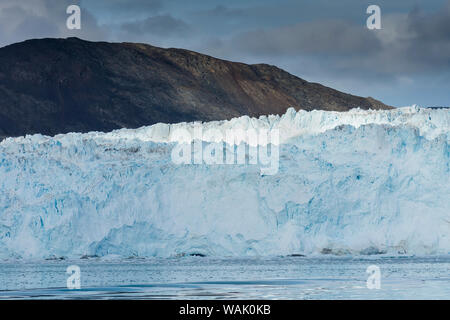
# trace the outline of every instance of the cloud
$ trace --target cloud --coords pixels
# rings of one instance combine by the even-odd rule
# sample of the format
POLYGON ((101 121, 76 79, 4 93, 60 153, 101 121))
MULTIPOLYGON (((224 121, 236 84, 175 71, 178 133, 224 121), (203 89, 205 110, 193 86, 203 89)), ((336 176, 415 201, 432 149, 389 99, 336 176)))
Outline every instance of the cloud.
POLYGON ((160 15, 148 17, 145 19, 141 20, 122 24, 121 29, 125 31, 134 37, 139 37, 143 35, 154 35, 162 37, 179 36, 183 36, 189 33, 190 27, 188 24, 181 20, 175 18, 170 15, 166 14, 167 15, 160 15))
POLYGON ((97 13, 97 19, 103 23, 121 23, 127 20, 141 19, 146 16, 158 13, 163 7, 163 0, 88 0, 82 0, 82 5, 90 11, 97 13))
POLYGON ((319 82, 347 92, 383 98, 389 92, 389 99, 400 96, 399 100, 408 95, 420 98, 426 94, 417 89, 426 86, 433 94, 426 99, 436 97, 436 104, 447 104, 450 97, 447 89, 437 89, 438 95, 434 93, 441 81, 445 85, 450 77, 450 0, 414 0, 418 7, 412 10, 410 0, 378 0, 381 10, 382 30, 368 30, 365 25, 367 3, 350 0, 336 2, 325 0, 310 1, 270 0, 239 1, 203 0, 188 2, 180 0, 0 0, 0 46, 33 38, 75 36, 89 40, 145 42, 164 47, 181 47, 208 54, 221 58, 249 63, 268 63, 276 65, 307 80, 319 82), (66 11, 67 5, 79 3, 82 9, 82 30, 68 30, 65 25, 67 17, 66 11))
POLYGON ((321 61, 332 72, 356 75, 369 72, 373 76, 402 76, 422 72, 434 72, 443 68, 450 69, 450 0, 438 13, 426 13, 416 9, 407 14, 388 14, 382 15, 382 30, 368 30, 364 23, 358 24, 344 20, 327 20, 299 23, 292 25, 274 28, 260 29, 240 33, 232 37, 228 44, 222 46, 230 51, 239 52, 243 55, 266 58, 275 57, 282 59, 290 59, 296 57, 300 59, 309 59, 313 61, 321 61))
POLYGON ((450 0, 438 13, 428 14, 417 10, 408 15, 407 24, 407 33, 403 36, 405 48, 409 49, 409 57, 416 62, 422 62, 423 66, 438 67, 450 67, 450 0))
MULTIPOLYGON (((146 12, 151 11, 157 11, 163 7, 162 0, 99 0, 91 1, 87 0, 86 5, 88 2, 92 2, 89 6, 93 7, 110 12, 123 11, 135 12, 137 11, 141 12, 146 11, 146 12)), ((84 1, 81 3, 85 4, 84 1)))
POLYGON ((162 8, 162 2, 158 0, 133 0, 129 1, 117 0, 84 1, 76 0, 24 0, 19 2, 15 0, 1 0, 0 5, 0 46, 6 45, 34 38, 54 37, 53 38, 77 37, 88 40, 97 41, 126 41, 147 42, 162 46, 167 45, 176 45, 176 40, 189 35, 192 31, 191 26, 182 20, 174 17, 169 14, 153 14, 162 8), (66 26, 67 15, 66 10, 70 4, 78 4, 81 8, 81 30, 69 30, 66 26), (107 22, 99 24, 99 17, 107 22), (105 19, 105 14, 109 15, 112 19, 105 19), (83 5, 89 4, 88 9, 83 5))
POLYGON ((2 0, 0 7, 0 44, 1 46, 33 38, 54 37, 64 37, 75 36, 87 39, 98 40, 107 36, 107 30, 99 26, 94 16, 88 11, 82 8, 82 13, 81 17, 82 25, 82 30, 67 30, 66 23, 67 17, 66 8, 71 4, 77 3, 77 1, 71 0, 61 0, 57 1, 47 0, 24 0, 19 2, 12 0, 2 0))
MULTIPOLYGON (((334 17, 321 16, 310 19, 299 19, 294 22, 288 21, 283 25, 275 25, 268 23, 261 23, 257 27, 249 26, 227 36, 218 35, 209 37, 199 46, 198 50, 222 58, 251 63, 267 63, 276 65, 307 80, 317 82, 347 92, 364 96, 373 96, 393 105, 406 105, 414 103, 425 105, 449 105, 450 93, 447 87, 450 76, 450 0, 439 4, 423 3, 421 7, 412 8, 409 3, 397 4, 395 10, 386 9, 391 2, 382 4, 382 30, 368 30, 365 23, 366 17, 364 5, 360 8, 351 7, 353 14, 348 6, 339 11, 334 12, 334 17), (356 17, 350 18, 356 11, 356 17)), ((209 13, 226 16, 230 10, 226 8, 220 8, 209 13)))
POLYGON ((230 20, 231 19, 233 20, 237 18, 243 18, 248 17, 248 13, 247 10, 240 8, 230 8, 221 4, 220 4, 211 9, 207 10, 203 10, 199 11, 194 14, 197 17, 207 17, 211 19, 215 19, 217 18, 230 20))
POLYGON ((236 48, 252 54, 268 55, 275 54, 285 55, 314 54, 334 55, 351 54, 366 54, 371 51, 380 49, 380 43, 374 33, 362 27, 358 27, 348 22, 341 20, 330 20, 326 21, 322 21, 302 23, 284 27, 267 30, 258 30, 244 33, 235 37, 232 41, 236 48))

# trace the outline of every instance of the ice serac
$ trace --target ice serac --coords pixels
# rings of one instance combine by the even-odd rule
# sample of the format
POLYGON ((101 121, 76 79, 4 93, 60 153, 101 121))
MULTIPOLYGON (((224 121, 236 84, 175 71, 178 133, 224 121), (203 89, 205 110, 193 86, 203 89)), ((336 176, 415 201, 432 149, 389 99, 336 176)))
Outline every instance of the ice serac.
POLYGON ((52 256, 79 257, 83 255, 157 256, 162 257, 195 254, 222 256, 279 255, 299 253, 366 254, 382 253, 407 254, 448 254, 450 250, 450 109, 423 109, 415 106, 385 111, 368 111, 355 109, 348 112, 300 111, 289 109, 285 115, 255 118, 241 117, 226 121, 202 123, 160 124, 132 130, 123 129, 107 133, 68 134, 49 137, 38 135, 5 139, 0 144, 0 258, 44 258, 52 256), (173 132, 178 128, 192 130, 197 125, 224 131, 230 128, 275 128, 280 130, 280 160, 278 174, 261 176, 258 165, 176 165, 171 160, 171 151, 175 144, 173 132))

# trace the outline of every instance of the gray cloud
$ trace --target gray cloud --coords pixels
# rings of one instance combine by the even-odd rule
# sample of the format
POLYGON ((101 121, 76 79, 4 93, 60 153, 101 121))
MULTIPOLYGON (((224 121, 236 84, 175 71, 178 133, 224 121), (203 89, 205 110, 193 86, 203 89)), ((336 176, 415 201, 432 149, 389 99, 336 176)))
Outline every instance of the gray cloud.
POLYGON ((86 39, 97 40, 107 37, 107 30, 99 26, 94 16, 88 10, 82 10, 82 29, 74 31, 66 29, 66 22, 67 18, 66 9, 70 4, 76 4, 78 1, 70 0, 61 0, 57 1, 47 0, 24 0, 19 2, 12 0, 2 0, 0 7, 0 46, 33 38, 78 36, 86 39))
POLYGON ((427 14, 416 10, 408 15, 407 24, 407 32, 403 37, 404 46, 408 51, 410 59, 425 66, 442 68, 443 66, 450 67, 450 2, 449 0, 440 12, 432 14, 427 14))
MULTIPOLYGON (((147 11, 157 11, 163 7, 162 0, 98 0, 92 1, 86 0, 92 3, 89 6, 93 7, 110 12, 115 11, 140 11, 138 12, 147 11)), ((84 4, 84 1, 81 2, 84 4)))
POLYGON ((284 55, 315 54, 335 55, 348 54, 366 54, 372 51, 381 49, 380 42, 374 34, 374 33, 361 26, 356 26, 348 22, 341 20, 330 20, 328 21, 321 21, 304 23, 268 30, 258 30, 244 33, 237 36, 232 40, 233 44, 237 49, 254 54, 265 55, 279 54, 284 55))
POLYGON ((368 30, 363 23, 358 24, 343 20, 326 20, 300 23, 276 28, 254 30, 235 35, 222 49, 256 57, 267 58, 273 57, 286 58, 298 57, 321 61, 335 72, 357 75, 370 71, 370 76, 413 74, 419 72, 433 72, 443 67, 450 68, 450 1, 437 13, 427 13, 415 10, 408 14, 390 14, 382 15, 382 30, 368 30))
POLYGON ((98 12, 98 18, 102 20, 102 22, 109 23, 122 22, 128 19, 140 19, 151 14, 157 14, 163 7, 163 0, 81 0, 81 4, 93 12, 98 12))
MULTIPOLYGON (((386 10, 387 4, 381 4, 382 12, 382 30, 368 30, 365 25, 366 14, 364 5, 354 10, 360 17, 352 20, 342 11, 335 11, 335 17, 343 17, 340 20, 328 17, 317 19, 300 19, 294 23, 287 22, 280 26, 272 26, 268 23, 238 31, 228 37, 223 36, 209 37, 199 45, 198 50, 222 58, 236 60, 248 63, 268 63, 276 65, 307 80, 321 83, 343 91, 364 96, 373 96, 393 105, 405 105, 415 103, 426 105, 449 105, 450 95, 448 88, 450 74, 450 1, 434 2, 433 6, 411 9, 411 4, 395 2, 396 7, 393 11, 386 10)), ((215 14, 225 16, 230 10, 223 8, 215 10, 215 14)))
POLYGON ((121 28, 128 33, 134 37, 139 37, 143 35, 154 35, 164 37, 177 36, 181 36, 185 35, 189 32, 190 28, 188 24, 181 20, 175 18, 170 15, 166 14, 167 15, 160 15, 148 17, 146 19, 122 24, 121 28))
POLYGON ((48 18, 31 13, 26 10, 22 7, 14 5, 15 6, 7 6, 0 9, 0 30, 2 30, 2 36, 0 39, 1 44, 6 44, 15 41, 17 38, 22 40, 23 39, 38 37, 45 33, 50 35, 48 36, 54 36, 58 34, 58 29, 48 18))
POLYGON ((230 8, 221 4, 216 6, 212 9, 199 11, 195 13, 196 18, 197 17, 206 17, 210 19, 214 19, 219 18, 229 19, 233 20, 237 18, 242 18, 247 16, 248 18, 248 11, 240 8, 230 8))
POLYGON ((352 0, 333 1, 249 0, 244 2, 237 0, 198 0, 191 2, 179 0, 0 0, 0 46, 32 38, 75 36, 89 40, 145 42, 162 47, 181 47, 209 54, 220 58, 251 63, 268 63, 276 65, 307 80, 319 82, 347 92, 392 99, 386 103, 398 104, 410 97, 415 97, 416 101, 436 101, 435 104, 447 104, 450 97, 449 88, 444 88, 450 78, 450 0, 414 0, 419 9, 412 10, 411 0, 376 0, 382 11, 382 30, 369 30, 365 27, 366 11, 369 2, 352 0), (82 9, 82 30, 68 30, 65 25, 67 17, 66 11, 67 5, 79 3, 82 9))

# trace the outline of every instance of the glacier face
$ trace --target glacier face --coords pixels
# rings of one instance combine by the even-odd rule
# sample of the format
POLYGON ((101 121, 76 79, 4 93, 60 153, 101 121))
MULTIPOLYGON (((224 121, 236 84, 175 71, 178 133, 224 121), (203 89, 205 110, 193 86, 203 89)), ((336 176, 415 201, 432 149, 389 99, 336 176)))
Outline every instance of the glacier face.
POLYGON ((68 134, 49 137, 38 135, 5 139, 0 144, 0 258, 43 258, 53 256, 79 257, 83 255, 155 256, 166 257, 188 254, 200 254, 222 256, 269 255, 332 253, 339 254, 403 253, 412 254, 450 254, 450 109, 424 109, 415 106, 386 111, 367 111, 355 109, 348 112, 300 111, 289 109, 285 115, 255 118, 243 117, 230 120, 205 123, 158 124, 133 130, 123 129, 107 133, 68 134), (172 133, 178 128, 190 130, 199 125, 206 129, 280 129, 279 172, 274 175, 262 175, 256 165, 177 165, 171 161, 171 151, 176 142, 172 133))

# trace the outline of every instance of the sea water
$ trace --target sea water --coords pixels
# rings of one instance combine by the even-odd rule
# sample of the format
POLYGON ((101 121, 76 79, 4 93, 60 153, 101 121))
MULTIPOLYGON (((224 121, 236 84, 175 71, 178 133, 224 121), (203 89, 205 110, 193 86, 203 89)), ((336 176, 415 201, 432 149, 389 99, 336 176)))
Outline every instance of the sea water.
POLYGON ((5 261, 0 263, 0 299, 450 299, 450 256, 426 257, 331 257, 316 257, 227 258, 192 257, 143 259, 121 259, 95 258, 80 260, 64 260, 39 262, 5 261), (70 265, 80 266, 81 289, 67 289, 67 279, 71 276, 65 272, 70 265), (370 276, 366 271, 369 266, 378 266, 380 271, 380 289, 368 289, 367 280, 370 276))

